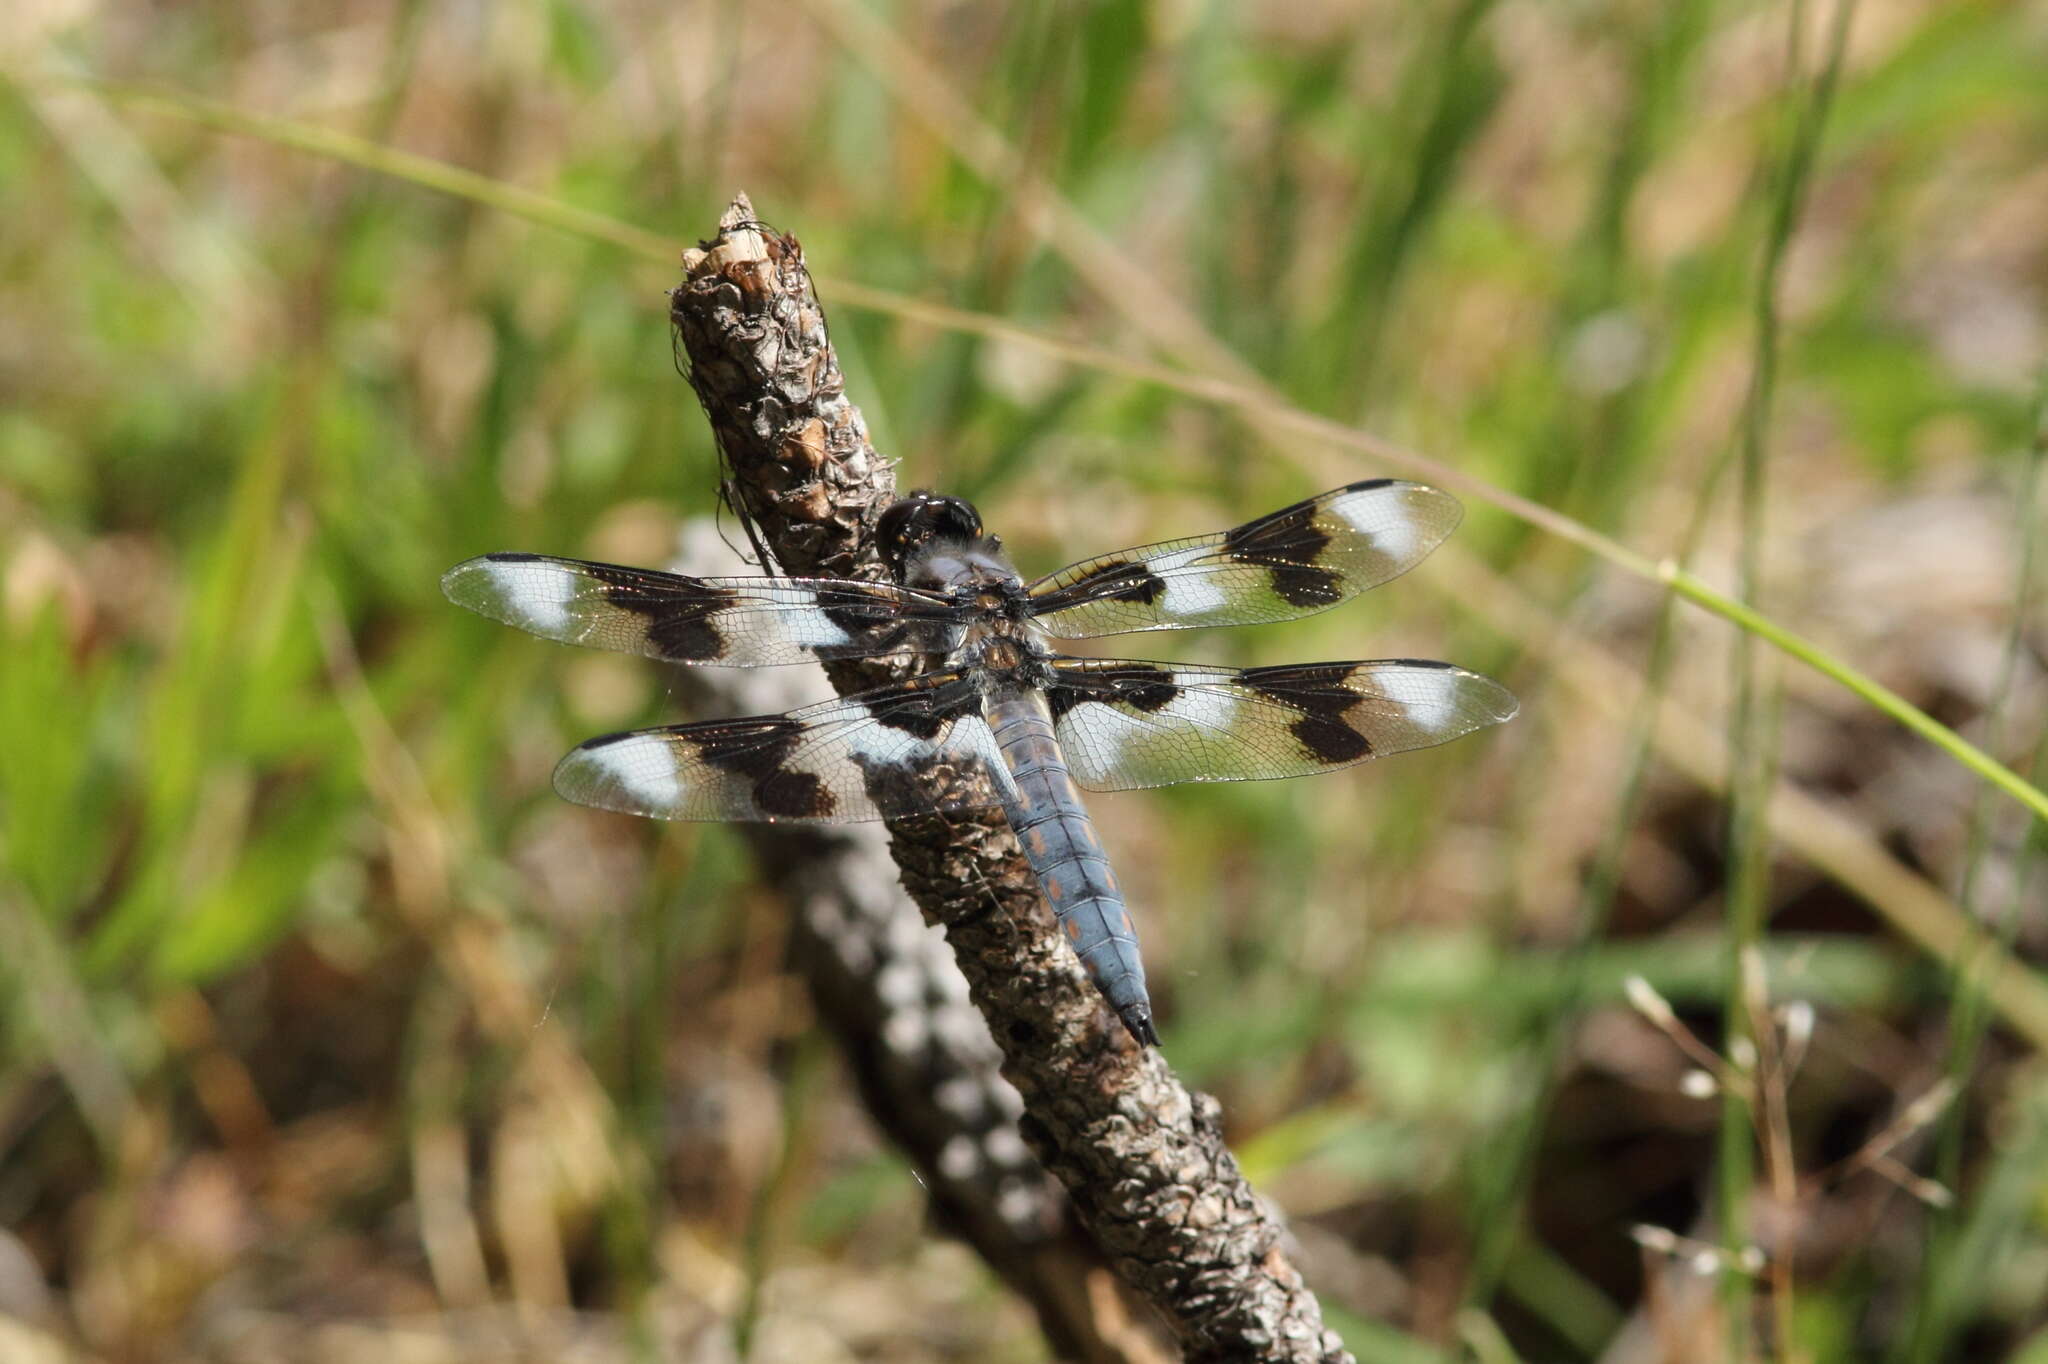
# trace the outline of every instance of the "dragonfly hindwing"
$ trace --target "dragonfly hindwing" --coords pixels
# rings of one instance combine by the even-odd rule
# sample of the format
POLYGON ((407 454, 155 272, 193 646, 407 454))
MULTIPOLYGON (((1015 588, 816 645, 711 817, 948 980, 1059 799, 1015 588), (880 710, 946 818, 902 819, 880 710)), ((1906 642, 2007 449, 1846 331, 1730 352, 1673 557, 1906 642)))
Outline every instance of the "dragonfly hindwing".
POLYGON ((1353 661, 1238 669, 1132 661, 1059 658, 1047 693, 1060 745, 1077 783, 1091 790, 1121 790, 1186 782, 1278 778, 1330 770, 1375 757, 1432 746, 1514 716, 1517 704, 1504 687, 1478 674, 1444 663, 1410 660, 1353 661))
POLYGON ((610 735, 588 741, 565 757, 555 772, 555 789, 566 798, 603 809, 680 821, 752 820, 839 823, 967 809, 997 803, 1006 777, 974 684, 958 669, 918 676, 904 683, 798 709, 783 715, 707 721, 610 735))

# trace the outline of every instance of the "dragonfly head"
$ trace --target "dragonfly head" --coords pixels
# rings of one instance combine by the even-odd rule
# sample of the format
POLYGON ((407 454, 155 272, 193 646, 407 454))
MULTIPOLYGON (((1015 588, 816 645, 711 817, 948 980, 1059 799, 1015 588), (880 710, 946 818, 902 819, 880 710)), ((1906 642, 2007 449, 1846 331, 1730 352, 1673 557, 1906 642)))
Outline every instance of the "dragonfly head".
POLYGON ((973 505, 961 498, 917 490, 889 506, 881 515, 877 530, 878 549, 900 581, 905 578, 911 561, 937 544, 972 545, 982 540, 982 520, 973 505))

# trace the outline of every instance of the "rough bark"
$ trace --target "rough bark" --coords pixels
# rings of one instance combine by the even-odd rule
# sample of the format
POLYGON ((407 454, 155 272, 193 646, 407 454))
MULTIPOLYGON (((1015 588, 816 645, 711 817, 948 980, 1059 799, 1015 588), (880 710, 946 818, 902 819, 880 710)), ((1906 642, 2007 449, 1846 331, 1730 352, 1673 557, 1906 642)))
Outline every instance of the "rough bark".
MULTIPOLYGON (((1284 1249, 1284 1227, 1245 1181, 1222 1138, 1217 1104, 1179 1084, 1159 1053, 1139 1050, 1098 997, 1062 940, 998 811, 981 815, 891 821, 889 846, 905 887, 927 920, 944 926, 957 962, 1003 1056, 1002 1073, 1022 1097, 1022 1138, 1066 1190, 1074 1210, 1121 1277, 1164 1315, 1190 1360, 1349 1360, 1284 1249)), ((797 242, 759 223, 743 196, 726 212, 715 240, 683 255, 684 281, 671 295, 671 314, 692 383, 711 421, 728 469, 727 498, 761 547, 789 574, 886 578, 869 538, 875 519, 896 494, 891 470, 874 452, 843 383, 797 242)), ((888 680, 887 667, 863 662, 827 670, 842 693, 888 680)))
MULTIPOLYGON (((838 1041, 873 1121, 918 1169, 938 1225, 969 1243, 1034 1309, 1056 1355, 1093 1364, 1159 1364, 1174 1355, 1155 1316, 1122 1292, 1094 1240, 1081 1228, 1063 1191, 1026 1147, 1019 1130, 1023 1100, 999 1072, 1001 1057, 948 949, 904 896, 884 832, 873 824, 818 828, 761 824, 745 828, 763 879, 788 902, 792 915, 792 955, 823 1025, 838 1041)), ((773 713, 812 698, 790 669, 703 668, 678 674, 677 692, 705 716, 773 713)), ((703 577, 745 573, 748 568, 708 521, 687 528, 672 570, 703 577)))

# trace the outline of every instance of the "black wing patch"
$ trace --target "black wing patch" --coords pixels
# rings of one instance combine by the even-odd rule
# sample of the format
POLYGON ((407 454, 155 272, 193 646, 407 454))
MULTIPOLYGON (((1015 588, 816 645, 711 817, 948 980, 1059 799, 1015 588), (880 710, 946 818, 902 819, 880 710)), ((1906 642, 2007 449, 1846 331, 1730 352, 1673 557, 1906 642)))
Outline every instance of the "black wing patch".
POLYGON ((960 610, 943 595, 890 585, 837 579, 704 578, 533 554, 501 553, 468 560, 442 577, 443 592, 459 605, 551 640, 680 662, 728 665, 764 665, 869 657, 901 652, 944 653, 956 645, 963 629, 960 610))
POLYGON ((1454 530, 1463 513, 1455 498, 1426 485, 1380 478, 1336 489, 1221 533, 1163 543, 1085 560, 1030 584, 1030 609, 1042 628, 1055 637, 1074 638, 1147 630, 1279 621, 1317 612, 1395 577, 1421 560, 1454 530))
POLYGON ((1445 663, 1409 660, 1314 663, 1243 669, 1132 661, 1055 658, 1048 698, 1062 752, 1078 785, 1102 792, 1189 782, 1282 778, 1330 770, 1372 758, 1437 745, 1512 717, 1519 708, 1511 692, 1484 676, 1445 663))
POLYGON ((565 756, 553 775, 556 792, 569 800, 603 809, 672 820, 701 821, 743 820, 836 823, 968 809, 998 803, 1009 779, 982 711, 980 692, 958 669, 922 675, 904 683, 769 716, 716 720, 616 734, 589 740, 565 756))

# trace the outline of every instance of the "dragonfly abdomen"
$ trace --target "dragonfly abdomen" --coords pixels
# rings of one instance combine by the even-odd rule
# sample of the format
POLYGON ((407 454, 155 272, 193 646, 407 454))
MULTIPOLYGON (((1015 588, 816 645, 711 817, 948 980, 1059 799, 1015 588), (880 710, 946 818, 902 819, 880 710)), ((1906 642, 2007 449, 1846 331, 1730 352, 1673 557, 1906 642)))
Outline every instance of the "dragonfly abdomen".
POLYGON ((1141 1045, 1159 1045, 1134 928, 1092 824, 1054 738, 1051 719, 1041 693, 1035 691, 1005 698, 990 706, 988 716, 996 742, 1013 780, 1014 792, 1005 792, 1006 814, 1064 934, 1097 987, 1141 1045))

